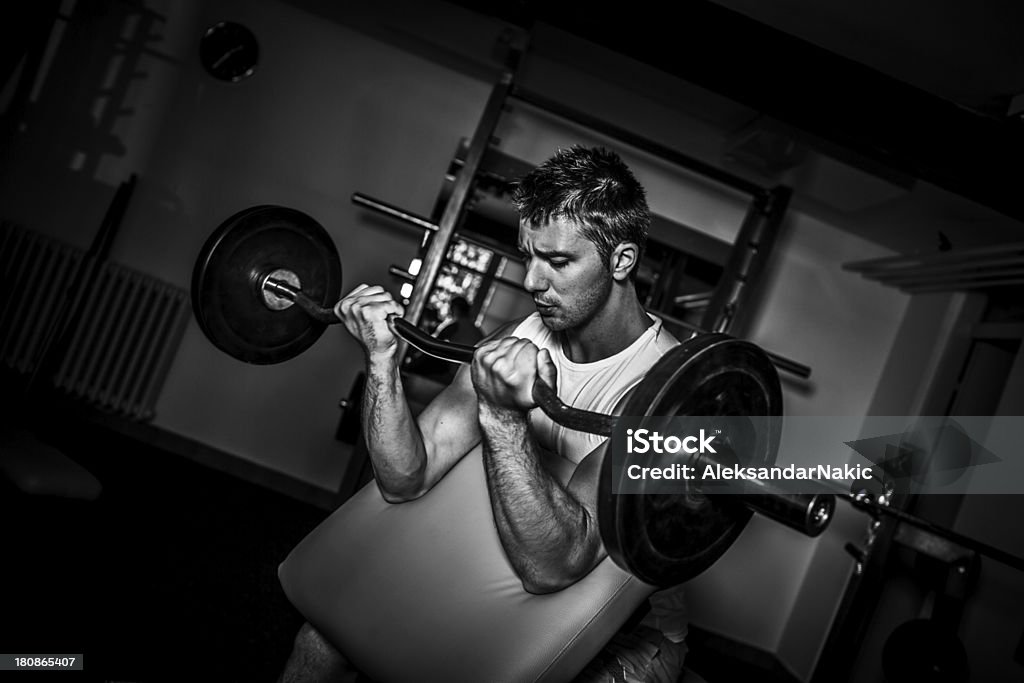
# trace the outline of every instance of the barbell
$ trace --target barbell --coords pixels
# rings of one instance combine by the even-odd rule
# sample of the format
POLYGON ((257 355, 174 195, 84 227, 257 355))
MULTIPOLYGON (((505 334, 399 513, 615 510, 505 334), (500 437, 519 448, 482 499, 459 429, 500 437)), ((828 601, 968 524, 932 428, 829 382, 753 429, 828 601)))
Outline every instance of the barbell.
MULTIPOLYGON (((299 210, 265 204, 242 211, 228 218, 207 240, 196 259, 192 281, 192 308, 202 331, 216 347, 239 360, 256 364, 279 363, 302 353, 316 341, 328 325, 340 322, 332 310, 341 293, 341 262, 329 234, 314 220, 299 210)), ((616 495, 612 457, 603 459, 598 508, 601 535, 609 554, 620 566, 651 585, 671 585, 691 578, 713 564, 738 536, 755 510, 809 535, 817 535, 829 524, 834 506, 834 497, 770 491, 743 495, 706 495, 695 487, 683 494, 616 495)), ((622 413, 653 422, 666 415, 778 416, 782 414, 781 388, 774 365, 756 345, 721 334, 705 334, 682 343, 660 358, 629 398, 622 413)), ((557 423, 568 428, 606 436, 611 436, 618 418, 568 406, 541 380, 532 390, 539 407, 557 423)), ((721 443, 715 457, 728 464, 763 466, 775 463, 781 431, 777 426, 748 434, 742 443, 721 443)), ((395 334, 424 353, 453 362, 470 363, 475 349, 437 340, 401 318, 390 319, 395 334)))
MULTIPOLYGON (((300 354, 316 342, 327 326, 340 322, 332 309, 341 292, 342 270, 339 255, 330 236, 314 219, 296 209, 262 204, 237 213, 222 223, 202 246, 193 269, 191 295, 194 314, 202 331, 215 346, 238 360, 255 364, 280 363, 300 354)), ((602 462, 598 498, 599 529, 607 552, 620 567, 653 586, 669 586, 688 580, 711 566, 737 538, 755 511, 810 536, 817 536, 831 523, 836 496, 873 515, 887 514, 1023 569, 1024 560, 887 506, 884 499, 837 489, 820 493, 792 493, 767 482, 727 483, 713 492, 685 480, 677 481, 669 494, 656 482, 629 495, 617 493, 625 471, 607 453, 602 462)), ((715 332, 692 337, 664 354, 632 392, 621 412, 637 427, 655 427, 676 416, 763 418, 763 428, 732 432, 719 443, 715 453, 694 454, 689 461, 699 467, 710 465, 765 467, 775 464, 781 435, 782 395, 778 374, 768 355, 753 343, 715 332)), ((550 386, 538 380, 532 390, 537 405, 555 422, 567 428, 605 436, 612 435, 622 418, 567 406, 550 386)), ((437 340, 403 319, 392 317, 389 322, 396 335, 424 353, 452 362, 471 363, 474 348, 437 340)))

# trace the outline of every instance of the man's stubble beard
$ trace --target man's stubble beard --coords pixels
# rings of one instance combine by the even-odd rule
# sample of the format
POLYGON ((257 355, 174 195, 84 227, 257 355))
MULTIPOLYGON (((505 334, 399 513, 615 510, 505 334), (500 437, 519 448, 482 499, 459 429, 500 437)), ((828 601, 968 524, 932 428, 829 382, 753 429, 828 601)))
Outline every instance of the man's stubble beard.
POLYGON ((554 320, 542 318, 542 322, 553 332, 563 332, 581 328, 587 325, 603 308, 607 303, 612 292, 613 280, 609 273, 607 277, 600 281, 597 286, 589 289, 578 299, 572 309, 564 309, 560 303, 559 308, 562 315, 554 320))

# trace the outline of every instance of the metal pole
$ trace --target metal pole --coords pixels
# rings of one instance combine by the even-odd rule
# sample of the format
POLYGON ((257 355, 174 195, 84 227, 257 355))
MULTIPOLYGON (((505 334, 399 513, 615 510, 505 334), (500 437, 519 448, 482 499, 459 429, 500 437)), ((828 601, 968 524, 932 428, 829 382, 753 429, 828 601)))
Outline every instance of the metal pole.
MULTIPOLYGON (((351 198, 353 203, 395 219, 410 226, 434 233, 438 232, 439 226, 428 219, 390 204, 361 193, 353 193, 351 198)), ((485 248, 502 256, 511 261, 522 262, 521 256, 505 245, 477 237, 470 233, 456 232, 451 239, 459 239, 485 248)))
POLYGON ((735 330, 742 326, 745 313, 742 305, 749 297, 752 287, 756 285, 770 253, 793 191, 787 187, 781 186, 755 197, 750 205, 730 253, 729 259, 702 318, 701 327, 712 332, 736 334, 735 330))
MULTIPOLYGON (((804 379, 808 379, 812 373, 812 369, 808 366, 793 360, 768 351, 762 348, 762 350, 776 367, 804 379)), ((676 324, 699 334, 707 334, 709 331, 700 326, 671 316, 661 311, 653 310, 650 313, 661 318, 664 321, 676 324)))
MULTIPOLYGON (((425 255, 418 279, 421 285, 415 289, 405 313, 405 319, 415 325, 419 323, 433 285, 440 272, 456 227, 462 218, 484 153, 489 144, 501 115, 513 78, 511 71, 504 71, 493 88, 480 121, 470 143, 465 162, 457 177, 435 234, 425 255)), ((404 356, 404 347, 399 356, 404 356)))
POLYGON ((355 204, 378 212, 382 214, 399 220, 413 226, 436 233, 440 229, 437 224, 426 218, 400 208, 396 206, 357 192, 352 194, 351 201, 355 204))

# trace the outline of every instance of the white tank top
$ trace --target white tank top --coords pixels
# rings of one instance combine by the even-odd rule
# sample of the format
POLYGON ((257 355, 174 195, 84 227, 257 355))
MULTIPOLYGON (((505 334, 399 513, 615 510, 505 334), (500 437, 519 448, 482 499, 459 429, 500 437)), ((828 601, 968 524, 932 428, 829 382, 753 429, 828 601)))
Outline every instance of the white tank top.
MULTIPOLYGON (((539 314, 534 313, 517 326, 511 335, 531 340, 537 347, 548 350, 557 369, 557 394, 566 405, 612 415, 620 400, 643 379, 649 369, 668 351, 681 342, 663 326, 661 318, 648 314, 654 322, 631 345, 614 355, 589 363, 576 363, 566 357, 560 339, 543 324, 539 314)), ((605 441, 605 437, 569 429, 555 423, 537 407, 528 416, 534 437, 540 446, 554 452, 576 464, 605 441)), ((652 609, 642 622, 659 630, 672 642, 682 642, 686 634, 688 621, 683 590, 682 585, 655 592, 650 598, 652 609)))
MULTIPOLYGON (((663 354, 680 343, 664 326, 659 318, 650 316, 654 322, 628 347, 613 355, 590 363, 575 363, 565 356, 560 339, 544 325, 539 314, 534 313, 518 325, 511 335, 531 340, 537 347, 548 350, 557 369, 557 392, 560 399, 567 405, 591 411, 612 414, 622 397, 642 380, 647 372, 663 354)), ((577 464, 588 454, 605 441, 605 437, 569 429, 555 423, 538 408, 530 411, 529 418, 533 434, 539 445, 577 464)))

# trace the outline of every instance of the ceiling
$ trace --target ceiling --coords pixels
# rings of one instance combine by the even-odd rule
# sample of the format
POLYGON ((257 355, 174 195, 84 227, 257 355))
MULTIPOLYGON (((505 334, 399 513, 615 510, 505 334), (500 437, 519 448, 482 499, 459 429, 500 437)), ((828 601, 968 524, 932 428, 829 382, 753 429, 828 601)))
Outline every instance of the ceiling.
POLYGON ((936 2, 932 0, 778 0, 713 0, 716 4, 854 61, 980 114, 1000 118, 1007 115, 1012 97, 1024 93, 1024 41, 1020 37, 1024 24, 1024 4, 1018 0, 972 0, 968 2, 936 2))
POLYGON ((1017 0, 970 0, 939 2, 932 0, 682 0, 672 4, 633 0, 625 13, 622 4, 588 3, 582 6, 538 0, 509 0, 503 3, 462 1, 455 3, 521 26, 549 25, 625 55, 745 105, 798 130, 901 173, 907 173, 1020 220, 1024 220, 1024 117, 1008 115, 1023 103, 1013 97, 1024 92, 1024 2, 1017 0))

